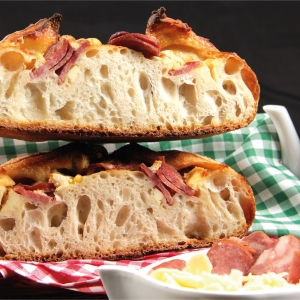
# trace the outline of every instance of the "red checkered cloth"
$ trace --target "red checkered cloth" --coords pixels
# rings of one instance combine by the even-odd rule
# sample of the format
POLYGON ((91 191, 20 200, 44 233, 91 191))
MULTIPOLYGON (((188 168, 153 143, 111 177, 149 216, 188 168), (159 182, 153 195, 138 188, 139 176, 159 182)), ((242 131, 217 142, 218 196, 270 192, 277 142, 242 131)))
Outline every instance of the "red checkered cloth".
POLYGON ((95 294, 106 294, 100 277, 98 272, 98 268, 103 265, 119 265, 132 267, 138 270, 160 260, 194 250, 185 250, 183 251, 175 251, 156 254, 145 256, 141 259, 131 260, 107 261, 98 259, 90 260, 71 260, 59 262, 40 263, 29 261, 10 261, 0 260, 0 274, 5 278, 18 274, 36 282, 44 284, 63 288, 73 290, 84 293, 95 294))

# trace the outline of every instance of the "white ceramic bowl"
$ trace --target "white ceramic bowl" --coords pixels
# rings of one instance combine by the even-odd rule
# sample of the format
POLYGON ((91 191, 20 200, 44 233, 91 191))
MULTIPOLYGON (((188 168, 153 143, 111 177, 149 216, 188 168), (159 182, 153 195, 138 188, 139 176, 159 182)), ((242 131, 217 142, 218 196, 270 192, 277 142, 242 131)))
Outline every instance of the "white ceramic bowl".
POLYGON ((300 299, 300 286, 295 286, 287 288, 280 288, 262 291, 222 292, 199 290, 174 286, 156 280, 147 275, 150 270, 155 266, 164 262, 179 258, 182 259, 187 260, 193 255, 200 252, 198 251, 195 251, 183 254, 162 260, 152 264, 139 270, 124 266, 116 266, 112 265, 99 267, 99 273, 105 288, 107 295, 110 300, 123 299, 154 299, 158 300, 163 299, 213 299, 283 299, 300 299))

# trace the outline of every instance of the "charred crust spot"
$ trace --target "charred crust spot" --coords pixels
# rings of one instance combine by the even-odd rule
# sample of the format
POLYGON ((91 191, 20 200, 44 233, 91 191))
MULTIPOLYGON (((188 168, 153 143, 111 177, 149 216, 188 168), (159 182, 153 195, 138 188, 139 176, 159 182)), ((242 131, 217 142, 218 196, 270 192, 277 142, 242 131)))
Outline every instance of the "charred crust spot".
POLYGON ((23 36, 33 36, 37 35, 38 32, 43 32, 45 29, 50 28, 57 34, 59 33, 60 24, 62 20, 62 15, 57 13, 55 13, 52 17, 38 21, 32 28, 27 28, 30 30, 24 32, 23 36))
POLYGON ((161 22, 161 20, 167 17, 166 14, 166 9, 164 7, 160 7, 158 10, 152 11, 152 15, 149 18, 147 23, 147 27, 151 27, 150 28, 161 22))
POLYGON ((52 17, 48 18, 41 27, 41 30, 48 27, 49 26, 58 33, 59 32, 60 24, 62 20, 62 15, 58 13, 55 13, 52 17))

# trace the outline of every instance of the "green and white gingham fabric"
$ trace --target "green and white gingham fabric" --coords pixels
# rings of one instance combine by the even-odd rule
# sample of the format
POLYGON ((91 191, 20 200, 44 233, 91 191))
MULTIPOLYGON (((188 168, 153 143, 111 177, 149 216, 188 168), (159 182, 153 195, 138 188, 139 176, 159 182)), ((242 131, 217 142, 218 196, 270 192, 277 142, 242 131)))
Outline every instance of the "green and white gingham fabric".
MULTIPOLYGON (((239 173, 246 177, 254 192, 256 200, 257 206, 256 218, 250 230, 253 231, 262 230, 272 237, 281 236, 290 233, 300 237, 300 180, 291 173, 286 167, 281 164, 281 151, 279 139, 275 128, 271 120, 267 114, 257 114, 255 120, 247 127, 242 129, 212 137, 202 139, 184 140, 164 142, 141 143, 141 144, 154 150, 167 150, 174 149, 196 153, 210 157, 215 160, 226 164, 230 166, 239 173)), ((62 141, 51 141, 39 143, 21 141, 4 138, 0 140, 0 164, 16 156, 21 156, 37 152, 49 151, 68 142, 62 141)), ((125 144, 121 143, 119 144, 103 144, 110 153, 119 148, 125 144)))

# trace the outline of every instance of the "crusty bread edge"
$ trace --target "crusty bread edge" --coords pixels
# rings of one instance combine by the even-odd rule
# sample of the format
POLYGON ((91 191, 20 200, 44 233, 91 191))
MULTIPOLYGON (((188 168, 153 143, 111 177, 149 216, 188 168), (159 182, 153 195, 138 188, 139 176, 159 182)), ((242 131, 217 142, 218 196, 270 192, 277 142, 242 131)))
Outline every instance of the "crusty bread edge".
POLYGON ((99 127, 93 126, 87 126, 79 128, 78 126, 59 126, 27 122, 15 124, 1 120, 0 131, 0 137, 31 141, 63 140, 70 141, 85 141, 117 143, 122 142, 150 142, 170 140, 194 139, 207 137, 224 133, 239 129, 244 127, 251 123, 255 117, 257 111, 255 111, 252 116, 242 122, 223 124, 219 126, 208 125, 202 126, 175 128, 171 130, 153 129, 147 129, 138 131, 133 129, 124 129, 104 130, 99 127))

